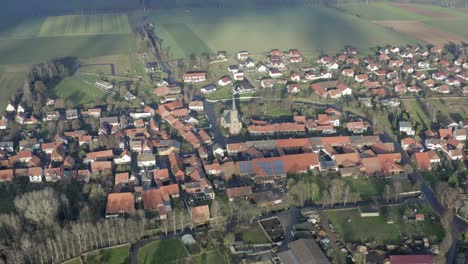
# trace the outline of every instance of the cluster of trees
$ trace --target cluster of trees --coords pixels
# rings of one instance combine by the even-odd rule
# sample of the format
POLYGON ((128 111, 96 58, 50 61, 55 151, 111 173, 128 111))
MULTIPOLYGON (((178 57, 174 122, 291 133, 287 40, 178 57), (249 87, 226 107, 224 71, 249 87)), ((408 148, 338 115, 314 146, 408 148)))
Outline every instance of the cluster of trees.
POLYGON ((36 191, 28 192, 15 198, 14 203, 17 213, 0 214, 0 259, 9 263, 58 263, 94 249, 135 241, 144 235, 146 223, 145 217, 139 215, 126 219, 118 219, 106 221, 94 219, 86 207, 82 211, 78 220, 72 216, 70 205, 68 199, 50 187, 36 191))
POLYGON ((19 92, 20 101, 27 107, 32 107, 35 113, 39 113, 40 110, 45 104, 47 88, 45 84, 49 82, 60 80, 68 76, 71 76, 76 70, 79 63, 77 57, 65 57, 52 60, 32 66, 22 88, 19 92))

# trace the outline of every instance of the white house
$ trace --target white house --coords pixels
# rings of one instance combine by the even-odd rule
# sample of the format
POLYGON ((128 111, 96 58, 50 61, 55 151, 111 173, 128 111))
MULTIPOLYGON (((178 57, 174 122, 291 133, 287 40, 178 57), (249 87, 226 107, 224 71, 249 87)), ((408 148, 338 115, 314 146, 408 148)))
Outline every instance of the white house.
POLYGON ((455 129, 454 134, 455 139, 459 141, 465 141, 467 138, 467 129, 463 128, 459 129, 455 129))
POLYGON ((9 103, 6 108, 6 111, 9 112, 14 112, 16 110, 14 106, 10 103, 9 103))
POLYGON ((228 85, 232 83, 232 81, 230 77, 228 76, 223 76, 222 78, 218 80, 218 85, 219 85, 223 87, 228 85))
POLYGON ((237 53, 237 59, 240 60, 244 60, 248 59, 249 55, 248 51, 241 51, 237 53))
POLYGON ((135 119, 150 118, 151 117, 151 113, 146 112, 136 113, 132 112, 131 114, 130 112, 130 118, 131 116, 134 120, 135 119))
POLYGON ((114 163, 117 165, 125 164, 129 164, 131 161, 131 157, 127 151, 123 151, 119 156, 114 157, 114 163))
POLYGON ((244 73, 243 71, 239 71, 239 72, 233 74, 234 81, 235 80, 240 81, 244 80, 244 73))
POLYGON ((147 154, 145 155, 139 155, 137 158, 137 166, 140 167, 146 167, 155 166, 156 164, 156 159, 155 155, 151 154, 147 154))
POLYGON ((269 76, 273 78, 277 78, 282 76, 282 74, 279 70, 275 69, 271 69, 269 72, 269 76))
POLYGON ((39 167, 35 167, 33 168, 29 168, 28 171, 29 181, 32 183, 38 183, 42 182, 43 173, 43 169, 39 167))
POLYGON ((264 64, 260 63, 257 67, 257 72, 261 73, 265 73, 268 72, 268 66, 267 68, 264 64))
POLYGON ((402 132, 406 133, 408 135, 414 135, 415 133, 415 132, 412 127, 411 123, 406 121, 399 121, 399 131, 402 132))

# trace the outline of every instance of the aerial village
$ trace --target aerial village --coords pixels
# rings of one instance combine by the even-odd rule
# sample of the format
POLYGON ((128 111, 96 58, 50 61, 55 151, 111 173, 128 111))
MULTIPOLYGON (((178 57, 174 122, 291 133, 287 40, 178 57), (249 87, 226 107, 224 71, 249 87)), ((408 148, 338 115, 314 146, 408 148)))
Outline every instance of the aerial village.
MULTIPOLYGON (((333 56, 323 55, 304 67, 304 58, 299 50, 282 51, 275 49, 254 59, 247 50, 234 54, 219 52, 211 58, 211 64, 236 61, 221 72, 213 73, 198 69, 184 73, 181 80, 166 79, 158 81, 152 93, 159 99, 158 105, 142 103, 140 107, 108 111, 105 105, 85 109, 56 107, 55 98, 49 97, 40 111, 29 109, 20 103, 11 101, 6 110, 6 115, 0 119, 0 134, 6 135, 14 130, 19 136, 16 140, 0 142, 0 182, 22 181, 31 184, 85 184, 105 178, 111 181, 105 209, 105 218, 111 219, 130 216, 141 210, 152 214, 151 220, 158 223, 170 218, 175 203, 179 203, 188 210, 193 228, 212 225, 216 218, 211 207, 215 200, 222 199, 234 204, 243 200, 258 208, 290 208, 290 187, 287 183, 291 175, 307 175, 313 177, 331 174, 340 179, 398 179, 409 182, 413 170, 424 172, 433 170, 445 159, 468 163, 467 133, 468 120, 451 120, 434 128, 416 129, 412 118, 392 120, 395 137, 374 129, 374 120, 349 113, 339 107, 341 102, 353 96, 360 106, 371 109, 377 105, 398 109, 403 98, 430 97, 463 97, 468 95, 468 61, 466 55, 449 56, 443 47, 389 46, 378 49, 375 55, 362 56, 356 48, 350 47, 333 56), (276 120, 269 118, 245 118, 240 107, 253 93, 279 88, 284 92, 281 98, 298 98, 313 94, 321 106, 314 116, 296 111, 286 119, 276 120), (230 91, 223 100, 221 112, 212 114, 215 102, 208 100, 209 96, 227 87, 230 91), (51 140, 45 140, 38 131, 48 123, 57 123, 57 132, 51 140), (200 94, 190 101, 184 100, 184 89, 196 89, 200 94)), ((326 233, 328 227, 320 228, 318 217, 311 217, 313 224, 317 223, 319 244, 326 253, 330 239, 326 233)), ((288 253, 273 254, 275 259, 288 263, 285 259, 301 257, 297 248, 291 247, 288 253)), ((331 198, 316 204, 320 207, 352 201, 343 193, 341 198, 331 198)), ((432 243, 424 239, 425 259, 437 253, 432 243)), ((360 250, 367 253, 367 246, 349 247, 347 241, 342 246, 344 251, 360 250)), ((146 67, 148 74, 155 74, 158 63, 149 63, 146 67)), ((392 196, 407 192, 413 194, 418 187, 405 190, 400 187, 392 196)), ((373 216, 370 207, 363 206, 360 214, 373 216)), ((416 222, 425 217, 415 213, 408 217, 416 222)), ((109 91, 113 88, 111 84, 102 81, 98 84, 109 91)), ((315 248, 310 250, 311 257, 325 254, 315 248)), ((291 243, 301 248, 301 239, 291 243)), ((130 94, 125 100, 134 100, 137 96, 130 94)), ((384 253, 382 258, 393 258, 384 253)), ((355 202, 366 199, 357 197, 355 202)))

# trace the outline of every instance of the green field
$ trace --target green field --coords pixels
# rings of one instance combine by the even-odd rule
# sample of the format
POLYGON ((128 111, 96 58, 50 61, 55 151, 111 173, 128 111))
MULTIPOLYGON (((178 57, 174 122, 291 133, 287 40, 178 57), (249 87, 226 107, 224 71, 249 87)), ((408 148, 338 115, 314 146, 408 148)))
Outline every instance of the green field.
POLYGON ((66 56, 90 57, 126 53, 135 50, 135 45, 127 14, 104 14, 102 15, 77 15, 59 16, 43 18, 32 18, 23 20, 7 27, 2 27, 0 34, 0 65, 5 64, 27 64, 41 62, 48 59, 66 56))
POLYGON ((156 241, 152 242, 146 245, 139 250, 138 255, 138 263, 156 264, 161 263, 161 264, 166 263, 172 262, 189 256, 187 251, 179 239, 170 239, 172 240, 156 241))
POLYGON ((245 243, 249 244, 268 243, 270 242, 261 228, 259 224, 253 224, 247 227, 238 227, 235 233, 236 241, 242 241, 245 243))
POLYGON ((415 120, 424 127, 429 128, 430 128, 431 124, 431 122, 430 118, 422 107, 420 102, 416 101, 416 99, 411 99, 413 100, 404 100, 403 105, 406 110, 410 115, 411 118, 415 120))
POLYGON ((459 99, 441 99, 431 100, 427 101, 439 111, 443 114, 453 119, 454 121, 458 122, 468 118, 468 107, 466 107, 468 104, 468 98, 461 98, 459 99))
POLYGON ((108 34, 126 34, 131 33, 131 29, 129 23, 127 15, 121 14, 103 14, 99 15, 73 15, 49 17, 43 22, 37 35, 42 37, 49 36, 87 35, 108 34))
POLYGON ((344 179, 350 187, 352 191, 358 193, 364 199, 373 197, 380 196, 384 193, 385 184, 389 184, 387 180, 384 178, 379 177, 375 178, 365 179, 367 178, 361 177, 356 179, 352 179, 348 177, 344 179))
POLYGON ((93 85, 84 82, 82 78, 77 76, 73 76, 63 80, 54 87, 49 87, 52 94, 53 95, 64 100, 67 105, 80 105, 95 102, 97 98, 105 99, 108 94, 93 85))
POLYGON ((408 207, 404 206, 383 207, 379 217, 360 217, 359 213, 357 209, 350 210, 328 211, 325 213, 336 230, 343 238, 347 242, 365 242, 376 241, 380 243, 390 243, 401 242, 405 236, 420 239, 423 237, 427 237, 436 242, 441 240, 444 234, 443 228, 428 206, 419 207, 419 212, 425 213, 425 220, 422 222, 413 222, 405 223, 402 218, 405 211, 408 207), (385 215, 392 210, 398 216, 394 224, 388 224, 385 215), (437 220, 430 219, 433 215, 437 220))
POLYGON ((129 256, 130 245, 126 245, 117 247, 98 250, 91 252, 83 257, 85 264, 126 264, 130 263, 129 256))
POLYGON ((340 11, 324 7, 308 7, 304 8, 274 8, 253 10, 249 9, 194 9, 189 12, 179 9, 152 12, 151 19, 155 25, 155 32, 163 41, 163 48, 169 47, 173 58, 179 58, 193 52, 202 52, 224 50, 235 52, 246 49, 252 53, 262 53, 273 48, 285 49, 298 48, 304 53, 314 55, 324 52, 335 52, 342 49, 346 45, 353 45, 364 49, 389 43, 395 44, 416 43, 415 40, 390 30, 377 26, 350 14, 344 14, 340 11), (162 28, 160 36, 158 28, 162 28))

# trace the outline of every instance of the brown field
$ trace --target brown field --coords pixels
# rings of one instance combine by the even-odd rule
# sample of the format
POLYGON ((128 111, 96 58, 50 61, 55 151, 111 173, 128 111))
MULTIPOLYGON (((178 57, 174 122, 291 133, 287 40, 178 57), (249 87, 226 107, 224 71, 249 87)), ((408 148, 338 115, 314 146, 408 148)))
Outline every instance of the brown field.
POLYGON ((388 20, 384 21, 373 21, 374 23, 394 30, 413 37, 428 43, 435 45, 442 45, 451 42, 457 43, 466 42, 467 40, 461 37, 451 33, 447 32, 441 30, 417 21, 395 20, 388 20))
POLYGON ((404 9, 408 11, 426 16, 433 18, 445 18, 452 17, 448 14, 431 10, 415 5, 399 3, 394 3, 390 5, 404 9))

